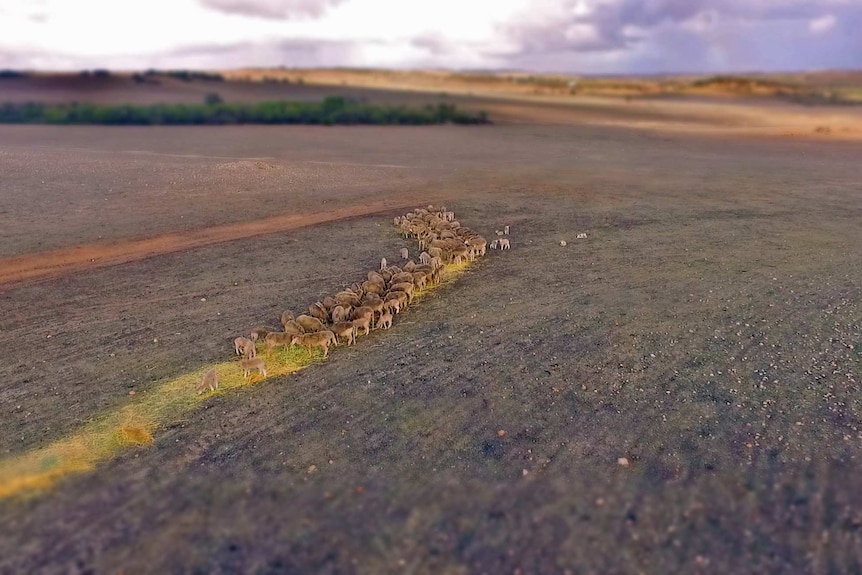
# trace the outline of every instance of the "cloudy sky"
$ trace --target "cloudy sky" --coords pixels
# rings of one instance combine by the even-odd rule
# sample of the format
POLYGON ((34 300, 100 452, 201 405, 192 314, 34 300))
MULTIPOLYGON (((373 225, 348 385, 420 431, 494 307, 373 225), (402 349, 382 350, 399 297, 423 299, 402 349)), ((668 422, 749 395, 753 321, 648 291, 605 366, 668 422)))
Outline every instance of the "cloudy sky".
POLYGON ((512 69, 582 73, 710 72, 839 68, 862 68, 862 0, 0 0, 0 68, 57 70, 175 68, 217 69, 256 66, 314 67, 319 66, 480 69, 512 69))

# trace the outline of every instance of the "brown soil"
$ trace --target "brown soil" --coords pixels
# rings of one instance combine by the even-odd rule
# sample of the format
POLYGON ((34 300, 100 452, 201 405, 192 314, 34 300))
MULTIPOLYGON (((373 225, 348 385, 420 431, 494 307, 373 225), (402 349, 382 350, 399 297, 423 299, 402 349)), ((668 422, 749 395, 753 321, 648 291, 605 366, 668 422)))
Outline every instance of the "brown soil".
POLYGON ((27 254, 22 256, 0 259, 0 285, 54 277, 95 268, 126 263, 159 255, 203 247, 212 244, 286 231, 321 223, 406 209, 413 206, 411 202, 379 202, 312 214, 283 215, 250 222, 217 226, 201 230, 175 234, 168 234, 146 239, 121 241, 106 245, 81 245, 53 251, 27 254))
POLYGON ((90 474, 72 476, 47 493, 0 501, 0 573, 694 573, 830 573, 862 570, 859 505, 862 414, 862 278, 859 144, 824 140, 717 137, 568 120, 557 106, 512 109, 520 123, 468 128, 365 128, 239 127, 208 129, 0 127, 0 250, 6 259, 86 245, 118 245, 153 237, 195 238, 196 230, 237 228, 281 214, 332 219, 324 223, 225 241, 3 288, 0 306, 0 458, 51 442, 167 378, 231 357, 233 338, 352 282, 406 245, 382 213, 359 217, 361 210, 443 201, 468 225, 488 236, 511 224, 512 251, 492 252, 461 279, 401 315, 390 332, 375 332, 306 371, 203 402, 200 409, 156 432, 153 446, 129 451, 90 474))

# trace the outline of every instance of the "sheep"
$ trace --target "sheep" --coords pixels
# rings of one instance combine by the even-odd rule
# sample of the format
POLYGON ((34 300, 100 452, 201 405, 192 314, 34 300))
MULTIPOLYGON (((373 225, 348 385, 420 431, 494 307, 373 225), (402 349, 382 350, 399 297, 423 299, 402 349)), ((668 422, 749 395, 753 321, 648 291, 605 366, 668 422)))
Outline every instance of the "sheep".
POLYGON ((377 329, 387 329, 391 328, 393 316, 390 312, 387 311, 382 314, 378 320, 376 326, 377 329))
POLYGON ((364 334, 367 335, 370 333, 371 317, 373 316, 367 316, 359 318, 353 320, 353 324, 358 335, 359 328, 365 330, 364 334))
POLYGON ((356 332, 355 327, 352 321, 343 321, 332 324, 332 332, 336 335, 336 339, 339 337, 345 337, 347 340, 347 345, 349 346, 355 343, 355 338, 356 332))
POLYGON ((259 339, 263 339, 269 333, 274 330, 265 327, 257 327, 251 331, 250 338, 254 343, 259 339))
POLYGON ((208 387, 210 391, 215 391, 219 385, 218 374, 216 368, 212 368, 204 374, 201 381, 196 388, 197 395, 201 395, 208 387))
POLYGON ((408 272, 403 272, 399 274, 393 275, 390 281, 390 285, 395 285, 393 284, 408 282, 412 282, 413 278, 412 273, 408 272))
POLYGON ((247 355, 252 358, 256 356, 256 350, 254 342, 244 337, 237 337, 234 341, 235 347, 235 351, 236 355, 241 355, 244 357, 247 355))
POLYGON ((412 303, 413 296, 415 288, 412 276, 409 282, 399 283, 394 285, 390 287, 390 293, 399 291, 404 292, 407 296, 407 304, 412 303))
POLYGON ((332 312, 332 322, 337 323, 342 322, 348 319, 352 308, 351 306, 343 306, 339 305, 334 308, 332 312))
POLYGON ((388 263, 385 257, 381 259, 380 266, 380 270, 382 271, 386 269, 387 267, 387 263, 388 263))
POLYGON ((420 290, 425 288, 427 281, 427 274, 421 271, 413 272, 413 281, 415 288, 420 290))
POLYGON ((351 291, 343 290, 345 291, 338 292, 335 297, 337 304, 342 306, 349 305, 355 307, 359 305, 361 301, 361 297, 355 293, 351 291))
POLYGON ((305 332, 319 332, 324 330, 324 326, 321 320, 307 315, 301 315, 296 318, 296 322, 303 328, 305 332))
POLYGON ((495 239, 489 244, 490 249, 494 249, 495 250, 498 248, 499 242, 501 240, 497 239, 495 239))
POLYGON ((320 331, 322 332, 310 333, 294 336, 291 342, 291 345, 300 345, 310 352, 312 347, 321 347, 324 351, 324 357, 327 357, 330 343, 335 339, 335 335, 330 331, 320 331))
POLYGON ((502 236, 504 235, 504 231, 500 230, 496 230, 495 233, 498 237, 502 236))
POLYGON ((244 377, 249 380, 252 370, 258 370, 263 379, 267 377, 266 367, 264 361, 260 358, 253 358, 251 359, 244 359, 240 360, 240 365, 244 372, 244 377))
POLYGON ((382 298, 376 297, 377 298, 370 299, 363 302, 365 307, 371 308, 375 315, 380 315, 383 311, 383 307, 384 303, 382 298))
POLYGON ((458 264, 462 262, 462 260, 468 256, 469 251, 467 247, 460 247, 452 250, 452 257, 453 263, 458 264))
POLYGON ((329 314, 327 310, 321 302, 315 302, 309 306, 309 314, 313 317, 318 319, 322 322, 326 322, 329 318, 329 314))
POLYGON ((399 306, 395 309, 395 313, 399 313, 407 304, 409 300, 408 296, 406 292, 400 291, 392 291, 385 297, 384 302, 384 306, 386 309, 386 303, 390 301, 397 301, 399 306))
POLYGON ((323 304, 324 306, 327 310, 331 310, 336 304, 337 306, 337 302, 334 297, 330 296, 326 296, 323 300, 323 304))
POLYGON ((405 247, 400 250, 401 259, 406 260, 409 258, 409 252, 408 248, 405 247))
POLYGON ((382 275, 375 271, 370 271, 367 275, 367 280, 371 282, 376 282, 385 283, 385 281, 382 275))
POLYGON ((465 241, 465 245, 466 245, 479 255, 484 256, 486 252, 487 240, 481 236, 476 236, 469 238, 465 241))
MULTIPOLYGON (((296 320, 292 320, 284 324, 284 333, 288 333, 294 335, 305 333, 304 329, 296 320)), ((279 333, 278 331, 273 333, 279 333)))
POLYGON ((415 262, 411 260, 404 265, 404 272, 408 272, 411 273, 415 270, 416 266, 415 262))
POLYGON ((370 280, 363 282, 362 286, 363 290, 366 294, 371 293, 381 295, 385 290, 385 282, 381 276, 380 278, 380 282, 370 280))
POLYGON ((441 257, 435 257, 432 257, 431 263, 432 267, 436 270, 439 270, 443 268, 443 262, 441 257))
POLYGON ((509 225, 505 225, 503 230, 505 235, 509 235, 510 231, 510 227, 509 225))
POLYGON ((397 298, 393 298, 384 302, 384 313, 395 314, 399 313, 401 308, 401 301, 397 298))
POLYGON ((432 256, 426 251, 424 251, 420 254, 419 259, 421 264, 428 264, 431 262, 432 256))
POLYGON ((302 334, 287 332, 272 332, 266 336, 265 341, 267 352, 268 355, 274 347, 285 346, 290 344, 294 336, 302 334))
POLYGON ((283 312, 280 319, 282 325, 283 325, 290 321, 295 319, 295 318, 294 314, 290 311, 288 310, 283 312))
POLYGON ((501 240, 500 238, 500 249, 503 250, 507 250, 511 249, 510 239, 506 238, 502 238, 501 240))
POLYGON ((374 310, 369 306, 362 306, 355 309, 351 317, 353 319, 358 319, 364 317, 374 317, 374 310))

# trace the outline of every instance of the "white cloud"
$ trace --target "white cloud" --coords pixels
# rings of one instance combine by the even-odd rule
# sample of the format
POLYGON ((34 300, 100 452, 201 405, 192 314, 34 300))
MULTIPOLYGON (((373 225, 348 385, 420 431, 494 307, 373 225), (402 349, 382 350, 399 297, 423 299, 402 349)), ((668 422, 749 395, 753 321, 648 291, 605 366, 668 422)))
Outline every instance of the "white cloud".
POLYGON ((834 15, 828 14, 822 17, 809 21, 809 31, 813 34, 817 35, 826 33, 833 29, 837 21, 834 15))
POLYGON ((862 0, 303 0, 75 0, 0 0, 0 66, 75 69, 101 67, 143 68, 148 67, 326 66, 490 68, 522 68, 548 71, 601 72, 803 68, 808 67, 862 67, 862 0))

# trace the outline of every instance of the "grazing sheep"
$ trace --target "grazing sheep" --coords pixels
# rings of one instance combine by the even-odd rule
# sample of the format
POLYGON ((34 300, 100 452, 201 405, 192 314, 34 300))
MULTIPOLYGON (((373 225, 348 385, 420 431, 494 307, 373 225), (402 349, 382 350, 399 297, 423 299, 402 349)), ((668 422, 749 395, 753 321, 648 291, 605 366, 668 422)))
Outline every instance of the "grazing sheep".
POLYGON ((387 329, 391 328, 393 317, 391 313, 387 311, 382 314, 378 320, 376 326, 377 329, 387 329))
POLYGON ((385 291, 385 282, 381 276, 380 278, 380 282, 370 280, 363 282, 362 286, 363 290, 366 294, 371 293, 375 294, 380 295, 385 291))
POLYGON ((505 225, 507 226, 504 226, 504 230, 503 230, 505 235, 509 235, 510 230, 510 226, 509 225, 505 225))
MULTIPOLYGON (((292 320, 284 324, 284 333, 288 333, 294 335, 305 333, 304 329, 296 320, 292 320)), ((273 333, 278 333, 277 331, 273 333)))
POLYGON ((267 375, 266 368, 263 359, 259 358, 253 358, 251 359, 244 359, 240 360, 240 365, 244 372, 244 377, 249 380, 252 370, 258 370, 262 377, 266 379, 267 375))
POLYGON ((388 266, 387 265, 387 261, 385 257, 381 259, 380 265, 380 269, 381 271, 385 270, 388 266))
POLYGON ((415 288, 420 290, 425 288, 427 281, 427 274, 422 271, 413 272, 413 281, 415 288))
POLYGON ((393 298, 384 302, 384 313, 396 314, 400 312, 401 307, 401 303, 398 298, 393 298))
POLYGON ((500 249, 503 250, 507 250, 511 249, 510 239, 506 238, 502 238, 501 240, 500 238, 500 249))
POLYGON ((375 271, 370 271, 367 275, 367 280, 371 282, 376 282, 385 283, 384 277, 379 273, 375 271))
POLYGON ((335 297, 337 304, 342 306, 349 305, 355 307, 359 305, 361 301, 361 297, 355 293, 351 291, 343 290, 345 291, 338 292, 335 297))
POLYGON ((495 250, 498 248, 499 242, 501 240, 497 239, 495 239, 489 244, 490 249, 494 249, 495 250))
POLYGON ((208 387, 210 391, 215 391, 218 387, 219 383, 217 370, 214 367, 205 373, 200 383, 197 385, 196 390, 198 395, 202 394, 208 387))
POLYGON ((355 344, 355 336, 356 332, 355 327, 352 321, 344 321, 333 324, 332 331, 336 336, 336 340, 339 337, 343 337, 347 339, 347 345, 349 346, 355 344))
POLYGON ((300 334, 284 332, 272 332, 266 336, 265 341, 267 352, 268 355, 273 348, 280 346, 286 346, 290 344, 293 337, 300 334))
POLYGON ((244 337, 237 337, 234 341, 235 347, 235 351, 236 355, 241 355, 245 357, 248 353, 251 358, 256 357, 256 349, 254 343, 250 340, 244 337))
POLYGON ((309 306, 309 314, 313 317, 318 319, 322 322, 328 321, 329 315, 328 311, 321 302, 315 302, 309 306))
POLYGON ((366 335, 370 334, 371 316, 367 316, 359 318, 353 320, 353 324, 356 330, 357 335, 360 328, 365 330, 364 334, 366 335))
POLYGON ((401 291, 393 291, 388 294, 384 300, 384 306, 386 306, 386 302, 391 301, 398 301, 398 306, 394 313, 399 313, 407 305, 409 300, 408 296, 405 292, 401 291))
POLYGON ((439 270, 443 268, 443 262, 441 257, 432 257, 431 265, 435 270, 439 270))
POLYGON ((412 273, 415 270, 416 266, 415 261, 414 263, 412 260, 407 262, 404 266, 404 272, 412 273))
POLYGON ((296 322, 303 328, 305 332, 319 332, 324 330, 324 325, 321 320, 307 315, 301 315, 296 318, 296 322))
POLYGON ((336 304, 337 306, 337 302, 334 297, 330 296, 326 296, 323 300, 323 304, 324 306, 327 310, 331 310, 336 304))
POLYGON ((323 332, 310 333, 294 336, 291 342, 291 345, 300 345, 310 352, 312 347, 321 347, 324 352, 324 357, 328 356, 329 345, 336 336, 330 331, 321 331, 323 332))
POLYGON ((284 311, 281 316, 281 324, 284 325, 290 321, 294 320, 295 318, 294 314, 290 311, 284 311))
POLYGON ((420 254, 419 259, 421 264, 430 264, 432 257, 427 251, 424 251, 420 254))
POLYGON ((413 302, 412 301, 415 288, 412 275, 410 281, 396 284, 390 287, 390 293, 399 291, 404 292, 407 296, 408 304, 413 302))
POLYGON ((357 319, 365 317, 374 317, 374 310, 369 306, 361 306, 354 310, 352 315, 352 319, 357 319))
POLYGON ((343 306, 339 305, 333 308, 332 315, 332 322, 337 323, 342 322, 348 319, 352 308, 351 306, 343 306))
POLYGON ((398 283, 411 282, 413 278, 412 273, 408 272, 404 272, 397 274, 393 275, 390 281, 390 286, 398 283))
POLYGON ((500 230, 496 230, 495 233, 498 237, 504 235, 504 231, 500 230))
POLYGON ((469 251, 466 246, 460 247, 455 249, 451 251, 453 263, 457 264, 461 263, 464 258, 467 258, 469 251))
POLYGON ((375 315, 378 315, 382 313, 384 303, 382 298, 378 297, 366 300, 363 305, 372 309, 375 315))
POLYGON ((406 261, 409 257, 409 252, 408 248, 401 248, 400 252, 401 258, 406 261))
POLYGON ((267 334, 274 330, 264 327, 257 327, 251 331, 250 338, 253 342, 255 342, 266 337, 267 334))

